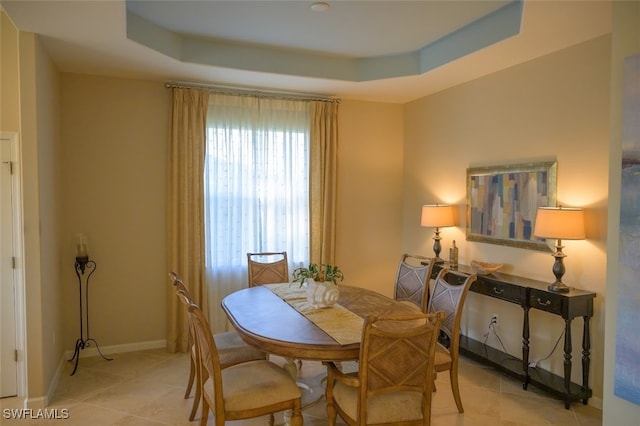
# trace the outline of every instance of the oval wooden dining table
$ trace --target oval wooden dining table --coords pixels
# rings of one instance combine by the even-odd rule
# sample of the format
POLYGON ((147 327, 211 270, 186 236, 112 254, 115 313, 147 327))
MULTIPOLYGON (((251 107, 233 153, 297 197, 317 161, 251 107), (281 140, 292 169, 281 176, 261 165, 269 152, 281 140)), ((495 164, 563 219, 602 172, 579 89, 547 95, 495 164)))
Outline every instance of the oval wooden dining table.
MULTIPOLYGON (((340 344, 319 327, 264 285, 240 290, 225 297, 222 302, 222 307, 234 327, 242 338, 249 344, 267 352, 289 358, 328 361, 338 361, 357 360, 359 356, 360 343, 340 344)), ((411 307, 371 290, 341 284, 338 304, 364 319, 367 315, 384 316, 392 314, 416 313, 411 307)))
MULTIPOLYGON (((339 343, 326 332, 280 297, 266 286, 257 286, 240 290, 225 297, 222 301, 222 307, 235 329, 245 342, 268 353, 282 356, 285 360, 283 367, 297 382, 303 391, 302 400, 303 408, 319 401, 323 394, 324 381, 326 373, 304 380, 298 379, 294 359, 300 360, 333 361, 337 362, 359 360, 360 341, 346 344, 339 343)), ((340 293, 337 304, 364 319, 369 315, 381 317, 393 314, 415 313, 416 309, 371 290, 352 286, 340 285, 340 293)), ((285 425, 289 425, 290 413, 286 412, 284 417, 285 425)), ((328 307, 325 314, 339 313, 328 307)))

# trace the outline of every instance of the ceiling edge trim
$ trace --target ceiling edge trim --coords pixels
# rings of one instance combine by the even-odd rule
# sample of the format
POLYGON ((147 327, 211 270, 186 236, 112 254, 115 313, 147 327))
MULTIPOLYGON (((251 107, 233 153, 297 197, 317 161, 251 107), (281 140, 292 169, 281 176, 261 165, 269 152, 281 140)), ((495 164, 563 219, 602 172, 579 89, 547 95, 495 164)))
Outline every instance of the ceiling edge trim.
POLYGON ((276 74, 356 82, 419 75, 515 35, 520 32, 524 0, 515 0, 503 7, 416 51, 395 55, 361 58, 316 54, 287 49, 267 48, 260 46, 209 40, 177 34, 146 20, 127 10, 126 15, 126 34, 129 39, 165 55, 183 62, 234 69, 276 74))

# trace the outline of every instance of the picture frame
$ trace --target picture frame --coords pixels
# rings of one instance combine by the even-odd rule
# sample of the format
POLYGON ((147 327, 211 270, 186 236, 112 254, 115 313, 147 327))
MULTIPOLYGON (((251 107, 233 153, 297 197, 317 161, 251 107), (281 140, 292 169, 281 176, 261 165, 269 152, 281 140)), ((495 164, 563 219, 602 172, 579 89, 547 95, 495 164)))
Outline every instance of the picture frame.
POLYGON ((537 207, 556 206, 557 162, 549 161, 509 165, 504 165, 467 168, 466 240, 551 252, 551 248, 547 244, 545 239, 538 238, 533 235, 537 207))

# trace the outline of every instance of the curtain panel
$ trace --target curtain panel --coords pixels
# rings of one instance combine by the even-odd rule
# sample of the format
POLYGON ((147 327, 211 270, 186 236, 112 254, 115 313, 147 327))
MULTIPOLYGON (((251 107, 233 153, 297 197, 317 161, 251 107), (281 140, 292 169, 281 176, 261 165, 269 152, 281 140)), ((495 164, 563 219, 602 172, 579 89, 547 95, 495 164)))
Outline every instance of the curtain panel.
MULTIPOLYGON (((186 88, 172 88, 173 98, 168 159, 167 230, 167 263, 169 270, 175 272, 182 278, 194 301, 206 314, 208 310, 207 290, 205 282, 204 211, 203 185, 206 121, 209 91, 186 88)), ((185 352, 189 350, 189 337, 187 317, 183 305, 179 302, 172 283, 167 279, 167 347, 169 352, 185 352)))
POLYGON ((338 156, 338 102, 313 101, 311 105, 312 109, 311 123, 310 186, 310 257, 313 262, 320 263, 335 264, 336 228, 336 215, 338 156))

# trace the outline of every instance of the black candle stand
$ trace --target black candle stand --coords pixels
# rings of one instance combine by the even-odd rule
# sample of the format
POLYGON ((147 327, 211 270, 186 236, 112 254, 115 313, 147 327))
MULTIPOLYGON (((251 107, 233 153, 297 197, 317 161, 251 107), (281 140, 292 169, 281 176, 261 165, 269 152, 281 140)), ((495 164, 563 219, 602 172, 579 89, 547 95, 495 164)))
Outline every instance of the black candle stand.
POLYGON ((88 297, 89 289, 89 282, 90 278, 96 269, 96 263, 87 256, 76 257, 75 262, 75 271, 78 278, 79 290, 80 336, 76 341, 73 357, 69 361, 76 361, 71 376, 75 374, 77 369, 80 356, 80 351, 91 346, 92 341, 100 356, 107 361, 114 360, 107 357, 101 352, 97 341, 90 337, 89 328, 89 301, 88 297), (85 275, 85 271, 88 271, 85 281, 86 283, 86 290, 84 293, 84 304, 83 301, 83 278, 85 275), (85 322, 86 324, 86 340, 85 337, 85 322))

